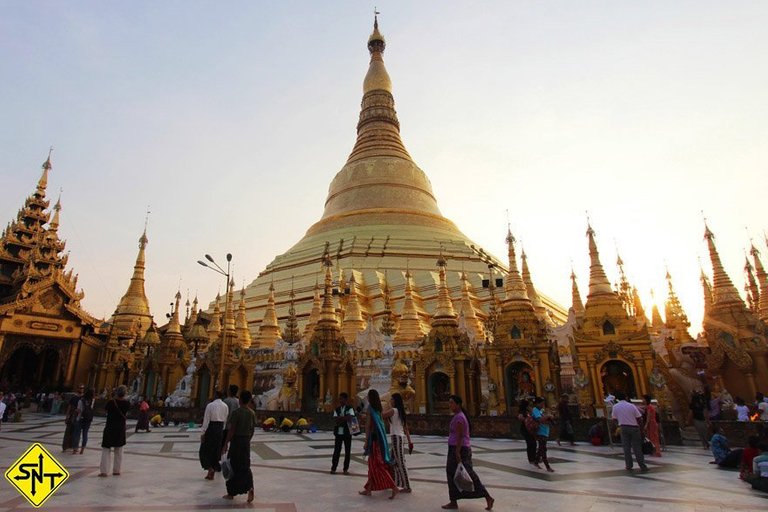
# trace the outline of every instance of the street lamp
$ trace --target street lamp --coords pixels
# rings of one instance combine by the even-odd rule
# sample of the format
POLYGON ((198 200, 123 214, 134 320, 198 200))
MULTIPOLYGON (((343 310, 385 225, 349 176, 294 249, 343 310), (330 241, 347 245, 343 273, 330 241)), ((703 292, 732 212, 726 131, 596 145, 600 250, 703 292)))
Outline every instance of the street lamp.
POLYGON ((198 260, 198 264, 216 272, 226 277, 224 323, 224 327, 221 332, 220 363, 219 372, 215 389, 223 386, 224 376, 224 363, 226 335, 226 323, 228 316, 230 305, 229 295, 230 283, 230 273, 232 254, 226 253, 227 267, 226 271, 214 261, 213 257, 208 254, 204 255, 208 263, 202 260, 198 260))

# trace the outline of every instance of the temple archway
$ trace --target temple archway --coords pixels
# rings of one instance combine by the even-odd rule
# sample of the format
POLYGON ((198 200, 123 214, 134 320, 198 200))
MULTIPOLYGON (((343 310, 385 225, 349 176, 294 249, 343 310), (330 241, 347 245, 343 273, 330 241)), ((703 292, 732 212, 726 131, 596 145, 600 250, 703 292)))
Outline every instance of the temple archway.
POLYGON ((303 379, 302 402, 302 410, 305 412, 316 412, 318 409, 318 403, 320 395, 320 376, 317 368, 312 368, 306 372, 303 379))
MULTIPOLYGON (((2 372, 0 372, 0 383, 7 384, 9 390, 24 390, 32 385, 36 387, 43 383, 36 381, 36 376, 38 372, 38 368, 44 360, 41 355, 35 353, 31 347, 27 346, 21 346, 14 351, 3 366, 2 372)), ((46 378, 52 378, 53 372, 45 375, 46 378)))
POLYGON ((435 414, 450 414, 450 410, 448 405, 448 401, 451 394, 451 385, 449 376, 442 372, 434 372, 429 376, 428 383, 428 413, 435 414))
POLYGON ((511 411, 513 406, 517 404, 521 399, 535 396, 535 385, 534 372, 531 366, 521 360, 507 365, 504 372, 504 383, 507 411, 511 411))
POLYGON ((633 372, 630 366, 626 362, 616 359, 608 361, 602 365, 600 372, 604 397, 609 394, 616 395, 618 391, 625 393, 628 398, 637 398, 638 396, 633 372))
POLYGON ((206 367, 202 367, 197 374, 198 382, 197 407, 205 407, 209 400, 210 395, 211 377, 210 370, 206 367))

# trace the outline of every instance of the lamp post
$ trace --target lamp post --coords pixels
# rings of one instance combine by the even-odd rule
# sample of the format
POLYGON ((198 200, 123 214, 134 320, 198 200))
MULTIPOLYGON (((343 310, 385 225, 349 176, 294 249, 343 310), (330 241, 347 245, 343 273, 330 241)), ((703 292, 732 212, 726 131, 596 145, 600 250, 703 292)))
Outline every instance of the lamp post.
POLYGON ((202 260, 198 260, 198 264, 214 271, 226 277, 226 286, 224 320, 224 325, 221 334, 220 360, 219 371, 215 389, 223 385, 224 375, 224 363, 226 335, 226 323, 229 311, 230 303, 229 297, 230 281, 230 273, 232 254, 226 253, 227 267, 226 271, 214 261, 213 257, 208 254, 204 255, 207 262, 202 260))

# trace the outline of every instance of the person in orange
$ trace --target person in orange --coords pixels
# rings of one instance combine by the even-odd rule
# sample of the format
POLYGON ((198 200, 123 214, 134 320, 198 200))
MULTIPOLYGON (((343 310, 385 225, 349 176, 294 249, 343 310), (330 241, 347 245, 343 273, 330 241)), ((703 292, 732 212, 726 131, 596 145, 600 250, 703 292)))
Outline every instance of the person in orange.
POLYGON ((652 443, 654 447, 654 451, 652 455, 657 457, 661 457, 660 434, 660 427, 657 408, 652 403, 652 397, 649 395, 644 395, 644 399, 646 404, 645 411, 645 431, 648 438, 652 443))

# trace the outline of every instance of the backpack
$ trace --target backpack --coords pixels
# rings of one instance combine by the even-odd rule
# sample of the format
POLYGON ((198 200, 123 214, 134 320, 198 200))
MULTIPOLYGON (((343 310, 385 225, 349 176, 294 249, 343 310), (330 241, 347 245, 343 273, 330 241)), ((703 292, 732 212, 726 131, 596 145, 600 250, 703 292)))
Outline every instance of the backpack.
POLYGON ((84 402, 83 408, 81 414, 81 423, 90 423, 93 419, 93 410, 90 402, 84 402))

